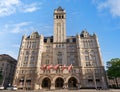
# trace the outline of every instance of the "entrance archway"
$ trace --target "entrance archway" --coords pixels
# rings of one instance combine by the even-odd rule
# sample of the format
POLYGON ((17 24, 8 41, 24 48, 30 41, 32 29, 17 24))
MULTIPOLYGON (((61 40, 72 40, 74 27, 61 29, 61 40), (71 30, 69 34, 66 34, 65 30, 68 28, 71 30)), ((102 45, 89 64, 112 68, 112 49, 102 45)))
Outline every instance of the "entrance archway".
POLYGON ((77 88, 77 79, 73 77, 71 77, 68 81, 68 87, 71 88, 77 88))
POLYGON ((42 88, 46 88, 50 89, 51 85, 51 82, 49 78, 44 78, 42 82, 42 88))
POLYGON ((56 79, 55 83, 55 87, 59 89, 63 88, 64 82, 64 80, 63 79, 59 77, 59 78, 56 79))

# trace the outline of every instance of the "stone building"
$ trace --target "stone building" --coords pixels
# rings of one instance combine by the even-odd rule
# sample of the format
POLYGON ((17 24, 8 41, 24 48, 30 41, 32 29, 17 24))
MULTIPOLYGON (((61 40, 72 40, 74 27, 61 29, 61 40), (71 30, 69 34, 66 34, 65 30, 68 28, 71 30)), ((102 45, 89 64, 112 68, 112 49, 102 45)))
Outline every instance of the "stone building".
POLYGON ((75 36, 66 36, 66 11, 60 7, 58 7, 58 8, 54 10, 54 35, 49 37, 45 37, 37 32, 33 32, 32 34, 28 36, 24 35, 22 39, 18 59, 18 61, 14 83, 20 89, 46 89, 46 88, 50 89, 54 89, 69 88, 67 89, 74 88, 96 88, 98 87, 107 88, 106 79, 104 68, 102 61, 98 39, 96 35, 97 34, 90 34, 85 30, 75 36))
POLYGON ((109 78, 107 77, 108 84, 109 88, 115 88, 119 87, 120 89, 120 77, 116 78, 117 79, 113 78, 109 78))
POLYGON ((16 60, 10 56, 6 54, 1 54, 0 57, 0 71, 2 75, 2 79, 0 81, 0 86, 4 86, 6 88, 8 86, 12 85, 14 77, 16 67, 17 61, 18 60, 16 60))

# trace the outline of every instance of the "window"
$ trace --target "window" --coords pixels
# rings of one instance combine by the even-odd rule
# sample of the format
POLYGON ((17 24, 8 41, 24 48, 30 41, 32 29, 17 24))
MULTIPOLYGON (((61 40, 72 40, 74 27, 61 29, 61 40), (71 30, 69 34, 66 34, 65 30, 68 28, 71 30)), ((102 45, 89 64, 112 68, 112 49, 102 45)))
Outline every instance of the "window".
POLYGON ((88 79, 88 82, 93 82, 93 80, 92 79, 88 79))
POLYGON ((58 15, 56 15, 56 19, 58 19, 58 15))
POLYGON ((61 47, 61 45, 58 46, 61 47))
POLYGON ((62 52, 58 52, 58 57, 61 57, 62 56, 62 52))
POLYGON ((90 62, 86 62, 86 66, 91 66, 90 62))
POLYGON ((32 56, 31 55, 31 60, 29 61, 34 61, 36 59, 32 56))
POLYGON ((63 14, 62 17, 63 18, 64 18, 63 14))
POLYGON ((58 60, 58 64, 62 64, 62 58, 59 58, 58 60))
POLYGON ((58 64, 62 64, 62 52, 58 52, 57 57, 58 57, 57 61, 58 59, 58 64))
POLYGON ((89 56, 85 56, 85 61, 89 61, 89 56))
POLYGON ((59 14, 59 19, 61 19, 61 16, 59 14))
POLYGON ((27 85, 31 85, 31 80, 29 79, 26 80, 27 85))
POLYGON ((85 53, 87 55, 90 53, 86 50, 85 53))
POLYGON ((26 51, 26 55, 29 55, 29 51, 26 51))
POLYGON ((97 65, 96 61, 94 61, 92 62, 93 66, 97 66, 97 65))
POLYGON ((32 55, 35 55, 35 51, 32 51, 32 55))
POLYGON ((45 44, 47 41, 47 39, 44 39, 45 44))
POLYGON ((76 42, 76 38, 73 38, 73 42, 76 42))
POLYGON ((100 79, 96 79, 96 82, 100 82, 100 79))
POLYGON ((32 48, 36 48, 36 42, 34 42, 33 41, 32 48))
POLYGON ((25 56, 24 61, 28 61, 28 56, 25 56))
POLYGON ((71 64, 75 65, 75 61, 73 57, 70 61, 71 64))
POLYGON ((49 60, 46 60, 46 64, 49 64, 49 60))
POLYGON ((67 39, 67 42, 69 42, 69 39, 67 39))

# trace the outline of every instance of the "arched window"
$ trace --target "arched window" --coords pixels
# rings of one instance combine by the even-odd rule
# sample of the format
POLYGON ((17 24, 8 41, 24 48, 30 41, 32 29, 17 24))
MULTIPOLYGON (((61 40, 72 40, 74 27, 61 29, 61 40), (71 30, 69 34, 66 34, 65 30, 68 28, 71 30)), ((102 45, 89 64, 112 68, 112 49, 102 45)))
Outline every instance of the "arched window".
POLYGON ((58 19, 58 15, 56 15, 56 19, 58 19))
POLYGON ((62 20, 64 18, 63 14, 62 16, 62 20))
POLYGON ((59 14, 59 19, 61 19, 61 16, 59 14))

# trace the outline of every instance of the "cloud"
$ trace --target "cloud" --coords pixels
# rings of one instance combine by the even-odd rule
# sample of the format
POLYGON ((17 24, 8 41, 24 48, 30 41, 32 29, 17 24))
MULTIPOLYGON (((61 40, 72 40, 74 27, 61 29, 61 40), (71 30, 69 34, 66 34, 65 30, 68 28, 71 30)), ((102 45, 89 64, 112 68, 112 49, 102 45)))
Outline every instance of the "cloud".
POLYGON ((0 0, 0 17, 3 16, 7 16, 12 14, 16 12, 16 8, 14 8, 20 4, 20 1, 18 0, 0 0))
POLYGON ((26 4, 21 1, 23 0, 0 0, 0 17, 8 16, 17 12, 25 12, 23 13, 29 12, 33 12, 39 9, 40 9, 40 7, 41 3, 36 3, 26 4))
POLYGON ((48 24, 37 24, 32 22, 28 22, 24 21, 26 22, 14 23, 9 23, 2 25, 1 26, 0 36, 4 36, 8 34, 23 34, 21 35, 26 34, 30 35, 33 31, 37 31, 41 33, 39 34, 44 34, 45 36, 52 35, 53 31, 53 29, 52 25, 48 24))
POLYGON ((45 36, 49 36, 53 35, 53 29, 52 25, 48 24, 39 24, 34 27, 38 32, 39 30, 40 34, 43 34, 45 36))
POLYGON ((107 0, 103 2, 102 2, 99 0, 92 0, 93 2, 97 4, 97 8, 101 11, 105 10, 106 9, 110 10, 108 11, 113 15, 111 16, 116 16, 120 17, 120 0, 107 0))
POLYGON ((0 35, 12 33, 14 34, 23 33, 27 33, 33 31, 32 27, 31 26, 32 22, 22 22, 18 23, 13 24, 15 23, 4 24, 3 26, 1 26, 2 31, 1 29, 0 34, 0 35))
POLYGON ((31 23, 29 22, 20 22, 22 23, 14 24, 10 27, 12 27, 11 32, 14 33, 18 33, 28 31, 26 30, 26 26, 27 26, 31 23))
MULTIPOLYGON (((37 3, 32 3, 33 4, 25 5, 20 9, 21 11, 26 13, 26 12, 33 12, 41 8, 40 7, 39 8, 37 3)), ((40 4, 39 5, 40 5, 40 4)))

